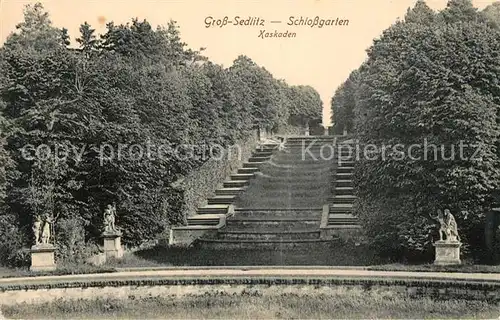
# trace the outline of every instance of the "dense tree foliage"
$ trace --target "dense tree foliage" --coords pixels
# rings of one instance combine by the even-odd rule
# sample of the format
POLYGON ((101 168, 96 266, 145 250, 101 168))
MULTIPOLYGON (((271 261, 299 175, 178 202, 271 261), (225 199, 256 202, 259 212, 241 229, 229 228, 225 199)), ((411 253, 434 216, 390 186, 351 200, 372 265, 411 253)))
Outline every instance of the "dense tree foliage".
POLYGON ((292 123, 294 123, 301 126, 306 125, 311 121, 320 121, 322 112, 322 103, 321 98, 315 89, 309 86, 294 86, 290 88, 289 97, 292 103, 289 109, 290 116, 292 123))
POLYGON ((500 178, 498 144, 499 140, 500 72, 500 34, 491 27, 491 9, 483 13, 474 8, 470 0, 451 0, 442 12, 435 13, 421 0, 408 12, 404 21, 396 23, 384 32, 368 51, 368 58, 359 71, 353 93, 348 80, 339 88, 332 102, 334 118, 340 127, 353 123, 356 136, 362 148, 374 144, 367 158, 362 156, 355 170, 357 201, 356 210, 375 249, 388 256, 410 259, 432 253, 432 237, 437 238, 436 223, 428 215, 435 215, 437 209, 450 208, 457 220, 465 251, 478 258, 484 245, 482 227, 485 213, 492 207, 492 194, 499 188, 500 178), (353 107, 355 111, 346 115, 341 112, 353 107), (490 17, 490 23, 485 17, 486 12, 490 17))
POLYGON ((291 122, 289 115, 303 113, 304 119, 321 117, 321 108, 310 111, 308 103, 316 103, 317 93, 311 88, 292 96, 286 94, 293 89, 247 57, 240 55, 228 69, 210 62, 198 51, 191 50, 182 42, 178 26, 171 20, 166 27, 153 28, 147 21, 135 19, 130 23, 117 25, 108 22, 106 32, 99 36, 88 22, 82 24, 76 42, 79 48, 69 48, 69 37, 66 30, 53 27, 48 15, 40 4, 26 6, 24 18, 0 50, 0 124, 1 128, 0 145, 0 254, 8 264, 20 260, 19 249, 31 242, 31 224, 35 215, 51 214, 55 220, 55 239, 65 257, 79 257, 78 248, 99 236, 104 206, 116 202, 119 225, 123 230, 125 243, 134 244, 153 238, 168 226, 183 223, 181 196, 171 185, 197 168, 207 160, 203 147, 215 145, 227 147, 251 135, 257 125, 276 129, 291 122))
POLYGON ((356 92, 359 72, 355 69, 350 75, 348 79, 338 87, 332 99, 331 105, 332 107, 332 121, 334 125, 334 132, 341 135, 345 130, 351 133, 353 129, 354 111, 356 104, 356 92))

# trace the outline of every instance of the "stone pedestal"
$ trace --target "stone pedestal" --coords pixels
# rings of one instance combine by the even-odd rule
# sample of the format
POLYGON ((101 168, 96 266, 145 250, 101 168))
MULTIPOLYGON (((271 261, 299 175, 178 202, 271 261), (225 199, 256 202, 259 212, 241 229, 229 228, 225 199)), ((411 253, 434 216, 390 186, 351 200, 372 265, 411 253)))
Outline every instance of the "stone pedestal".
POLYGON ((118 258, 118 259, 123 257, 123 249, 121 245, 121 235, 123 235, 119 232, 104 232, 102 235, 103 240, 104 244, 103 247, 106 258, 118 258))
POLYGON ((38 245, 31 246, 31 264, 30 271, 52 271, 56 269, 55 259, 54 254, 56 248, 50 244, 42 244, 38 245))
POLYGON ((461 243, 458 241, 443 241, 441 240, 434 243, 435 249, 435 259, 434 264, 439 265, 457 265, 461 264, 460 257, 460 251, 461 243))

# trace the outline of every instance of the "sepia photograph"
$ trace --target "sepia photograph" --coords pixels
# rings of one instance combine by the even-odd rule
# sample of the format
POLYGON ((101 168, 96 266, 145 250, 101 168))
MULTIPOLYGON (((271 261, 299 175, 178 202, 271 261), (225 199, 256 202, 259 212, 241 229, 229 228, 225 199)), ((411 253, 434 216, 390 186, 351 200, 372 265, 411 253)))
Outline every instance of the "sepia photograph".
POLYGON ((500 319, 500 0, 0 0, 0 320, 12 319, 500 319))

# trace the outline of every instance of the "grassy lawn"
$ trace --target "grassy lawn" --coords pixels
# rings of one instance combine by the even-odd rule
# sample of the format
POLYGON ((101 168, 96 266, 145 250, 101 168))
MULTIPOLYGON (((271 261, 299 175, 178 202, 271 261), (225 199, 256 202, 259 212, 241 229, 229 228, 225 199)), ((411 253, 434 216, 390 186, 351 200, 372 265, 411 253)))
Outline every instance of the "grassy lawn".
POLYGON ((355 266, 366 266, 368 270, 430 272, 495 273, 500 273, 500 266, 464 264, 457 266, 438 266, 431 264, 408 265, 402 264, 384 264, 373 255, 368 248, 347 243, 337 244, 319 244, 314 248, 238 249, 210 249, 193 247, 185 248, 164 247, 160 246, 134 252, 126 252, 122 260, 111 260, 102 266, 67 264, 58 265, 58 269, 51 272, 32 272, 27 268, 12 269, 8 268, 0 268, 0 278, 48 275, 81 274, 115 272, 116 268, 159 267, 210 266, 355 266))
POLYGON ((279 293, 268 295, 263 295, 257 292, 230 295, 221 293, 198 296, 186 296, 179 298, 165 296, 159 297, 131 297, 123 299, 108 298, 102 299, 67 301, 60 300, 50 303, 35 305, 22 304, 13 306, 4 306, 1 311, 5 317, 20 319, 89 319, 94 318, 181 319, 333 319, 366 319, 383 318, 402 319, 435 318, 469 319, 473 318, 498 319, 500 304, 481 301, 459 300, 433 300, 429 298, 413 298, 386 293, 357 291, 353 290, 337 294, 328 294, 316 293, 305 295, 279 293))
POLYGON ((161 265, 170 266, 260 266, 271 265, 310 266, 314 265, 337 266, 358 266, 369 265, 375 262, 373 255, 364 247, 351 244, 327 244, 318 244, 313 248, 303 248, 249 249, 211 249, 194 247, 188 248, 172 248, 160 247, 139 251, 127 257, 121 262, 117 262, 116 267, 161 265))

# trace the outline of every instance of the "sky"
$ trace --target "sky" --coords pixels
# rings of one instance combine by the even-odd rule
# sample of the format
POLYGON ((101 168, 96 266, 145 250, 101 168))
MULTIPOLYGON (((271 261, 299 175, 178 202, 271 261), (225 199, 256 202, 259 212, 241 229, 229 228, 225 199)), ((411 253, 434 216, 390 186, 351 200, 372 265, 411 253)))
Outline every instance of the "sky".
MULTIPOLYGON (((330 125, 330 102, 336 89, 366 58, 366 50, 381 33, 398 19, 402 19, 409 7, 413 7, 417 0, 230 0, 42 0, 45 10, 49 12, 54 26, 67 28, 73 41, 79 36, 78 26, 86 20, 99 33, 105 32, 105 23, 112 21, 116 24, 129 22, 133 18, 146 19, 153 25, 166 25, 170 19, 176 20, 180 28, 182 40, 192 49, 206 48, 203 53, 212 61, 228 68, 239 55, 244 54, 271 72, 275 78, 284 79, 289 85, 310 85, 318 91, 324 104, 323 124, 330 125), (302 18, 316 18, 344 22, 319 28, 305 25, 288 25, 292 16, 294 22, 302 18), (288 38, 260 37, 262 30, 266 33, 295 33, 295 37, 288 38), (240 21, 249 21, 256 25, 217 25, 217 21, 235 21, 238 15, 240 21), (206 22, 215 21, 215 26, 206 28, 206 22)), ((0 42, 3 43, 8 35, 15 30, 15 25, 23 20, 23 9, 25 5, 37 1, 17 0, 0 0, 0 42)), ((446 7, 447 0, 426 0, 427 4, 435 11, 446 7)), ((482 9, 495 1, 491 0, 473 0, 477 8, 482 9)))

